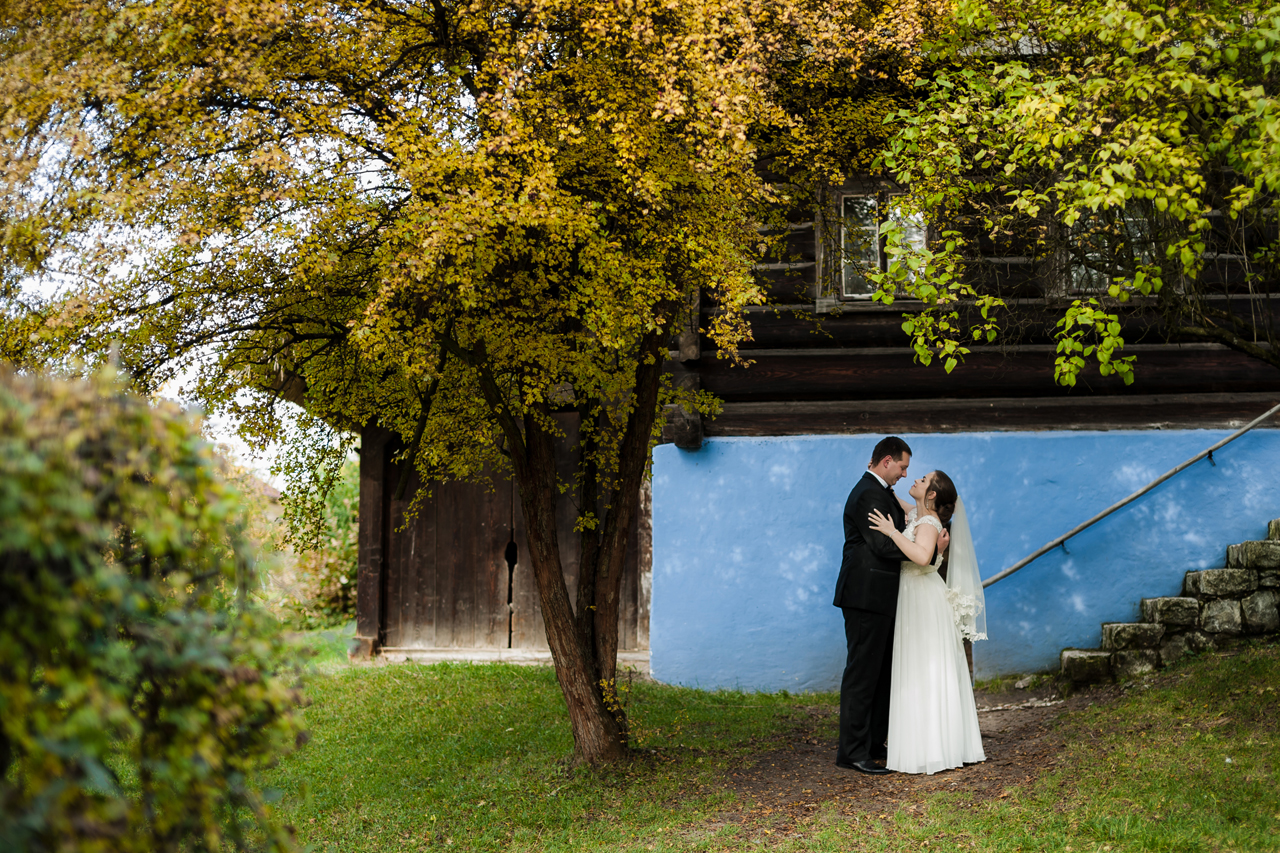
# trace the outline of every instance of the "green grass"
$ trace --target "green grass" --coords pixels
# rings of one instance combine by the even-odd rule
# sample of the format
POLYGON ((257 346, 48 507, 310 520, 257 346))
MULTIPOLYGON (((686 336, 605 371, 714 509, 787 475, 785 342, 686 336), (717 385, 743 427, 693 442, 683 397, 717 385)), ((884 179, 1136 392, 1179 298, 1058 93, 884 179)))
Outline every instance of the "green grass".
POLYGON ((1068 715, 1060 724, 1067 743, 1057 769, 995 801, 976 802, 964 794, 935 794, 883 820, 862 816, 855 822, 827 803, 783 837, 740 837, 736 826, 716 821, 716 814, 739 806, 720 781, 725 770, 786 742, 807 705, 836 702, 834 695, 802 696, 709 692, 636 683, 627 700, 644 752, 626 769, 570 773, 563 764, 572 743, 553 673, 546 668, 459 664, 350 667, 317 672, 310 678, 306 717, 313 739, 275 771, 270 782, 283 791, 281 814, 316 851, 509 850, 789 850, 1169 851, 1280 851, 1280 728, 1276 713, 1280 674, 1280 645, 1254 645, 1231 657, 1205 656, 1173 669, 1152 686, 1136 684, 1117 700, 1068 715))
POLYGON ((345 666, 348 659, 348 646, 355 633, 355 622, 353 621, 341 627, 292 633, 295 644, 303 650, 313 667, 326 672, 345 666))
POLYGON ((1280 648, 1275 643, 1244 648, 1239 655, 1203 657, 1183 665, 1164 678, 1131 684, 1122 699, 1071 715, 1061 723, 1068 740, 1060 770, 1002 800, 973 809, 960 808, 963 798, 936 797, 923 820, 896 819, 895 827, 904 846, 918 845, 931 837, 950 837, 950 846, 967 845, 979 850, 1168 851, 1280 851, 1280 726, 1275 685, 1280 684, 1280 648))

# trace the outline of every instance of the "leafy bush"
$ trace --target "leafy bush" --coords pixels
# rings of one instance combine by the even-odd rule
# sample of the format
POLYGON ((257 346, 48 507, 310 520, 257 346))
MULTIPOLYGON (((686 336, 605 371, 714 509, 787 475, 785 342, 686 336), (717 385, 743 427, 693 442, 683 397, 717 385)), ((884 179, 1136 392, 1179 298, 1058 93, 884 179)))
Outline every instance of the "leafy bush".
POLYGON ((280 669, 286 653, 273 620, 248 600, 256 575, 251 543, 242 532, 236 492, 219 476, 210 449, 187 417, 124 394, 106 379, 83 383, 16 377, 0 371, 0 646, 0 848, 5 851, 206 851, 291 848, 290 835, 275 824, 255 776, 300 737, 295 680, 280 669))

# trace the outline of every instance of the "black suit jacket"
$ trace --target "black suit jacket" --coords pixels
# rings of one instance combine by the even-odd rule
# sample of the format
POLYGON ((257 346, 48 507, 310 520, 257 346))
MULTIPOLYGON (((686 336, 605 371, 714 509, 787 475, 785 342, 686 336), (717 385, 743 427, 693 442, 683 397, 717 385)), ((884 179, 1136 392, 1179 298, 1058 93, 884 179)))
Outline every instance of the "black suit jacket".
POLYGON ((841 567, 835 590, 834 605, 890 615, 895 614, 901 563, 907 559, 888 536, 870 528, 867 517, 874 508, 890 517, 899 531, 905 527, 905 515, 898 500, 868 471, 853 488, 846 502, 843 517, 845 537, 841 567))

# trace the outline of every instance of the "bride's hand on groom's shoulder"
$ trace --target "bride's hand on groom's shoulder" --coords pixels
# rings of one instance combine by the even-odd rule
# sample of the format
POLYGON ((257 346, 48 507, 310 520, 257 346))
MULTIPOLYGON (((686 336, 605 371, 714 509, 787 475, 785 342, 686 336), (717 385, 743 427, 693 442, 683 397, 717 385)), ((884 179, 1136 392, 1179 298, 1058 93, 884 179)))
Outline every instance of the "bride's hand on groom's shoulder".
POLYGON ((940 555, 945 552, 950 542, 950 535, 948 531, 944 529, 939 536, 937 543, 937 550, 940 555))
POLYGON ((868 521, 871 529, 891 536, 893 532, 896 532, 896 528, 890 518, 882 513, 878 509, 874 509, 868 516, 868 521))

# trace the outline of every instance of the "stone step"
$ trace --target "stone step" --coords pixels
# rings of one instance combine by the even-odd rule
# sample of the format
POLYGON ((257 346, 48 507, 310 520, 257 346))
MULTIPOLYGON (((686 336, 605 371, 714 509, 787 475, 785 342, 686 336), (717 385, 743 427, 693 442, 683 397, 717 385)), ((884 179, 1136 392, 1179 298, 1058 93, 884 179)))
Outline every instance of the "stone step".
POLYGON ((1132 678, 1153 672, 1162 666, 1161 653, 1155 649, 1129 649, 1114 652, 1112 656, 1112 671, 1116 678, 1132 678))
POLYGON ((1211 634, 1225 634, 1230 635, 1239 634, 1242 629, 1242 618, 1240 602, 1235 599, 1216 599, 1204 603, 1201 614, 1201 628, 1211 634))
POLYGON ((1270 540, 1280 540, 1280 519, 1269 521, 1268 528, 1268 534, 1267 538, 1270 540))
POLYGON ((1241 614, 1244 630, 1251 633, 1267 633, 1280 631, 1280 591, 1272 589, 1262 589, 1241 600, 1241 614))
POLYGON ((1183 632, 1167 635, 1160 648, 1160 656, 1162 665, 1169 665, 1189 653, 1198 653, 1212 650, 1215 646, 1213 638, 1197 630, 1189 630, 1183 632))
POLYGON ((1169 627, 1195 627, 1199 622, 1200 604, 1199 599, 1192 597, 1157 597, 1142 599, 1140 603, 1141 621, 1149 623, 1156 623, 1169 627))
POLYGON ((1103 623, 1102 628, 1102 649, 1113 651, 1136 649, 1153 649, 1158 647, 1166 629, 1161 623, 1144 621, 1137 623, 1103 623))
POLYGON ((1064 649, 1060 655, 1061 673, 1065 678, 1076 684, 1090 684, 1111 681, 1113 677, 1111 665, 1111 652, 1099 649, 1064 649))
POLYGON ((1228 546, 1226 564, 1227 568, 1266 569, 1280 569, 1280 542, 1273 539, 1258 541, 1250 541, 1228 546))
POLYGON ((1202 598, 1237 597, 1248 595, 1259 587, 1259 573, 1249 568, 1225 568, 1187 572, 1184 581, 1184 595, 1202 598))

